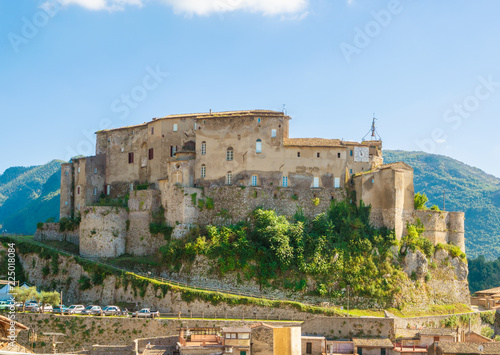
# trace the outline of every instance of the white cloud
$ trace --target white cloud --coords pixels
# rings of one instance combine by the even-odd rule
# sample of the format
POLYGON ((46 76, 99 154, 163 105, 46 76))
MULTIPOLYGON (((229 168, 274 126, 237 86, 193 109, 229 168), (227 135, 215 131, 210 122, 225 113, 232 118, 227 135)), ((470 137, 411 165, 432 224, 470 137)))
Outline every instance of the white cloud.
MULTIPOLYGON (((143 5, 142 0, 55 0, 59 3, 64 6, 72 5, 76 5, 81 6, 87 9, 96 11, 101 10, 115 11, 119 10, 123 10, 126 6, 130 5, 139 6, 139 7, 143 5)), ((54 0, 51 1, 48 1, 41 6, 47 6, 50 2, 54 2, 54 0)))
MULTIPOLYGON (((308 0, 153 0, 161 2, 173 8, 174 12, 191 15, 210 15, 216 13, 222 13, 234 11, 245 11, 267 15, 291 15, 298 14, 303 17, 308 4, 308 0)), ((154 1, 152 0, 49 0, 41 6, 47 6, 48 3, 56 1, 64 6, 73 5, 78 5, 90 10, 106 10, 110 11, 123 10, 127 5, 142 6, 144 1, 154 1)))

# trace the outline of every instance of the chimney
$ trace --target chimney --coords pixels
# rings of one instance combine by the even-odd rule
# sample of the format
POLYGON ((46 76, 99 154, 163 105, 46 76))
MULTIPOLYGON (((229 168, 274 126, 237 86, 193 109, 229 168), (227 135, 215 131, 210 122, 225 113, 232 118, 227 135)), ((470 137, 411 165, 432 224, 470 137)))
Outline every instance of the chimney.
POLYGON ((212 113, 212 109, 209 110, 210 116, 212 113))

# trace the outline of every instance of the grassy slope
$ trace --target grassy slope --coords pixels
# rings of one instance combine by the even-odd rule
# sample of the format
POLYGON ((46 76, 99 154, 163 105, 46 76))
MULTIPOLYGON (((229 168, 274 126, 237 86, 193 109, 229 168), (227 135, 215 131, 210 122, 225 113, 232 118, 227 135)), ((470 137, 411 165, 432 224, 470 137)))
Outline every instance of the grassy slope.
POLYGON ((449 157, 419 152, 396 151, 384 150, 384 162, 389 163, 396 161, 403 161, 415 169, 414 176, 415 192, 424 192, 429 198, 429 206, 435 204, 443 208, 443 191, 446 190, 446 211, 465 211, 466 241, 467 256, 473 258, 483 254, 488 259, 497 258, 500 254, 500 179, 486 173, 479 169, 467 165, 449 157))
POLYGON ((57 219, 59 212, 60 176, 60 169, 61 161, 54 160, 46 164, 32 167, 15 167, 7 169, 0 177, 0 223, 3 229, 10 233, 18 233, 31 234, 35 232, 37 222, 46 220, 51 217, 57 219))

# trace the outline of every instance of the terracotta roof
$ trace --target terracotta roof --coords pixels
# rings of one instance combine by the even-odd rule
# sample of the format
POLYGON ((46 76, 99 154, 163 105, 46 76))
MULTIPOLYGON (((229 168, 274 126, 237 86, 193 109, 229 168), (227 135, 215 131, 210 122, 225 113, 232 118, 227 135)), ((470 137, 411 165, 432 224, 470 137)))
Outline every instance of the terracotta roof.
POLYGON ((500 342, 482 343, 468 343, 446 342, 439 342, 434 344, 436 348, 440 348, 443 354, 481 354, 496 355, 500 354, 500 342))
POLYGON ((253 329, 260 327, 263 327, 271 329, 277 328, 275 326, 271 325, 261 322, 260 323, 254 324, 252 324, 250 328, 253 329))
POLYGON ((386 164, 381 165, 377 167, 377 170, 390 169, 390 168, 397 169, 414 170, 412 167, 405 163, 401 161, 399 162, 397 162, 386 164))
MULTIPOLYGON (((10 326, 11 319, 7 317, 3 316, 0 315, 0 323, 3 323, 8 325, 9 328, 10 326)), ((14 320, 16 328, 19 329, 23 330, 27 330, 30 328, 14 320)))
POLYGON ((151 121, 140 124, 123 127, 101 130, 100 130, 95 133, 99 133, 112 131, 125 129, 136 128, 146 126, 150 123, 156 121, 166 119, 201 118, 205 119, 226 117, 227 118, 232 117, 255 116, 272 116, 281 115, 286 118, 291 119, 289 116, 284 115, 284 113, 280 111, 264 110, 242 110, 240 111, 232 111, 212 112, 200 113, 178 114, 169 115, 162 117, 152 119, 151 121))
POLYGON ((221 330, 224 333, 228 333, 226 332, 233 333, 250 333, 251 331, 250 327, 222 327, 221 330))
POLYGON ((439 336, 456 336, 457 334, 456 330, 448 328, 424 328, 418 331, 419 336, 420 335, 439 336))
POLYGON ((475 294, 495 294, 500 293, 500 287, 497 287, 495 288, 485 290, 477 291, 476 290, 475 294))
POLYGON ((393 344, 390 339, 386 338, 353 338, 353 341, 356 347, 372 347, 389 348, 393 348, 393 344))
POLYGON ((283 140, 284 146, 308 147, 344 147, 341 140, 337 139, 312 138, 284 138, 283 140))

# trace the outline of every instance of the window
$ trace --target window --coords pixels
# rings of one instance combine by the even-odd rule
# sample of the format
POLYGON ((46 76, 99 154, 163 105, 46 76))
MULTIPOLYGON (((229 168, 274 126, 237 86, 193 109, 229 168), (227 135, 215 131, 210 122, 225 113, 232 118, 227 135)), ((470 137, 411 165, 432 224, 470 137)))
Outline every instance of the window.
POLYGON ((282 181, 282 186, 284 187, 288 187, 288 178, 287 176, 283 176, 282 181))
POLYGON ((439 336, 435 337, 437 336, 434 337, 434 342, 439 342, 439 336))
POLYGON ((350 150, 350 156, 353 156, 353 150, 350 150))
POLYGON ((130 185, 130 191, 133 191, 134 189, 134 185, 132 182, 130 185))
POLYGON ((65 205, 68 205, 68 201, 65 201, 65 205))
POLYGON ((170 149, 170 153, 171 157, 175 157, 177 149, 177 147, 175 146, 171 146, 170 149))
POLYGON ((94 174, 97 174, 97 168, 94 168, 94 174))
POLYGON ((195 121, 194 126, 194 130, 198 129, 197 128, 197 124, 195 121))
POLYGON ((340 178, 336 177, 334 180, 334 188, 340 188, 340 178))
POLYGON ((261 119, 259 116, 257 119, 258 123, 261 123, 261 119))
MULTIPOLYGON (((239 339, 248 339, 250 338, 250 334, 248 333, 239 333, 238 336, 239 339)), ((240 355, 243 353, 244 352, 240 352, 240 355)))
POLYGON ((256 144, 256 153, 261 153, 262 151, 262 143, 261 139, 257 139, 256 144))
POLYGON ((297 152, 297 157, 300 157, 300 152, 297 152))
POLYGON ((205 178, 206 176, 206 166, 204 163, 201 167, 201 178, 205 178))
POLYGON ((68 176, 68 171, 65 171, 65 175, 68 176))
POLYGON ((201 153, 202 155, 206 155, 206 143, 204 140, 201 144, 201 153))
POLYGON ((230 172, 228 172, 226 176, 226 183, 227 185, 231 185, 232 183, 232 173, 230 172))
POLYGON ((320 158, 320 152, 317 152, 317 158, 320 158))
POLYGON ((228 161, 232 161, 233 159, 233 148, 231 147, 229 147, 226 152, 226 160, 228 161))
POLYGON ((97 189, 95 186, 93 190, 93 195, 96 196, 97 194, 97 189))
POLYGON ((306 354, 312 354, 312 344, 311 342, 307 342, 306 345, 306 354))
POLYGON ((152 160, 154 156, 154 150, 155 149, 151 148, 149 150, 149 160, 152 160))
POLYGON ((271 133, 271 137, 273 138, 276 137, 276 129, 272 129, 271 133))
POLYGON ((314 177, 313 182, 313 186, 314 188, 318 188, 319 186, 319 177, 314 177))
POLYGON ((80 172, 80 168, 79 166, 77 170, 78 172, 79 174, 80 172))
POLYGON ((111 185, 107 185, 106 187, 106 191, 107 195, 110 195, 111 189, 111 185))
POLYGON ((385 348, 381 348, 381 353, 380 354, 382 355, 386 355, 386 349, 385 348))
POLYGON ((177 132, 178 128, 177 123, 174 123, 173 126, 173 131, 176 132, 177 132))
POLYGON ((341 152, 337 153, 337 157, 340 158, 341 158, 341 153, 339 153, 341 152))
POLYGON ((251 185, 253 186, 257 186, 258 178, 258 176, 256 175, 252 175, 251 180, 251 185))
POLYGON ((128 163, 130 164, 134 163, 134 154, 133 152, 129 152, 128 155, 128 163))
POLYGON ((246 351, 240 351, 240 355, 246 355, 246 351))
POLYGON ((77 189, 77 195, 80 195, 80 186, 78 186, 77 189))
POLYGON ((358 348, 358 355, 363 355, 363 349, 362 348, 358 348))
POLYGON ((154 135, 154 127, 151 127, 151 135, 154 135))
POLYGON ((350 169, 350 173, 352 174, 353 173, 353 169, 350 169))

